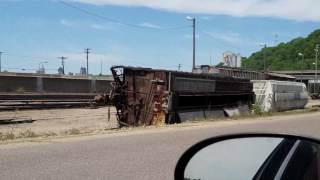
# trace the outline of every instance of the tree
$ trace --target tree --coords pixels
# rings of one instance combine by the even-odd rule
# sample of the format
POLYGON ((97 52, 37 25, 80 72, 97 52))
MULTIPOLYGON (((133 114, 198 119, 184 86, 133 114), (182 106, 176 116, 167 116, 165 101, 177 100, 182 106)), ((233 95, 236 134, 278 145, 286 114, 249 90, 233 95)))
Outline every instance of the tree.
POLYGON ((299 37, 294 39, 287 43, 281 43, 275 47, 269 47, 265 48, 260 51, 253 53, 249 58, 243 58, 243 67, 254 70, 264 70, 264 57, 266 61, 267 69, 272 70, 301 70, 301 68, 306 69, 314 69, 315 54, 314 49, 316 44, 320 44, 320 29, 311 33, 308 37, 304 38, 299 37), (299 52, 304 54, 304 63, 298 55, 299 52))

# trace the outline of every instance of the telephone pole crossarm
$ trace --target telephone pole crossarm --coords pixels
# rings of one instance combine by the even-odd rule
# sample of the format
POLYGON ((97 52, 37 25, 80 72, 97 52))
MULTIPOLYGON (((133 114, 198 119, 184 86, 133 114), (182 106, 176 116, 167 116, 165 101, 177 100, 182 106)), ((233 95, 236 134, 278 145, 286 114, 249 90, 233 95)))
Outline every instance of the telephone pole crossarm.
POLYGON ((68 58, 66 57, 62 56, 57 58, 61 59, 62 71, 63 76, 65 73, 65 60, 68 58))
POLYGON ((87 75, 86 73, 87 77, 89 74, 89 62, 88 64, 89 58, 89 54, 91 49, 87 48, 85 49, 86 57, 86 66, 87 70, 86 68, 87 75))

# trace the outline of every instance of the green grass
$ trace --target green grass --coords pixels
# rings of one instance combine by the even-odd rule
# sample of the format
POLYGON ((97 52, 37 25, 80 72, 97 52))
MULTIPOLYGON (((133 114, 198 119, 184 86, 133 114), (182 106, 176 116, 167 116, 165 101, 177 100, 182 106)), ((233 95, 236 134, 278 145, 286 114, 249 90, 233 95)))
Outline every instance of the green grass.
POLYGON ((13 130, 9 132, 0 132, 0 141, 5 141, 17 139, 24 138, 30 138, 43 137, 56 136, 57 134, 53 132, 49 132, 41 134, 38 134, 34 132, 30 129, 27 129, 27 130, 19 132, 19 134, 15 134, 13 131, 13 130))
POLYGON ((18 137, 21 138, 27 138, 34 137, 38 137, 41 135, 34 133, 36 132, 31 131, 31 129, 28 129, 28 130, 20 132, 18 137))
POLYGON ((43 133, 42 136, 44 137, 57 136, 58 134, 54 132, 45 132, 47 133, 43 133))
POLYGON ((12 140, 16 138, 15 134, 11 131, 12 132, 0 133, 0 139, 1 141, 12 140))
POLYGON ((260 108, 262 107, 256 104, 254 104, 252 108, 253 108, 253 113, 257 115, 262 115, 263 113, 262 109, 260 108))
MULTIPOLYGON (((54 132, 48 131, 50 132, 41 133, 37 133, 33 131, 30 129, 25 130, 15 134, 12 129, 11 131, 5 132, 0 132, 0 141, 5 141, 18 139, 29 138, 46 137, 58 136, 58 134, 54 132)), ((64 132, 65 135, 76 135, 81 134, 81 132, 80 130, 76 128, 72 128, 64 132)))
POLYGON ((307 109, 302 109, 294 110, 279 112, 262 112, 260 108, 258 107, 253 107, 253 112, 247 115, 243 115, 230 117, 225 117, 202 119, 198 119, 195 121, 189 121, 195 123, 203 121, 206 122, 219 121, 234 120, 253 119, 261 117, 281 116, 290 115, 311 113, 320 111, 320 108, 318 107, 311 108, 307 109))
POLYGON ((81 133, 80 130, 76 128, 73 128, 71 129, 67 131, 66 130, 66 134, 71 135, 76 135, 81 133))

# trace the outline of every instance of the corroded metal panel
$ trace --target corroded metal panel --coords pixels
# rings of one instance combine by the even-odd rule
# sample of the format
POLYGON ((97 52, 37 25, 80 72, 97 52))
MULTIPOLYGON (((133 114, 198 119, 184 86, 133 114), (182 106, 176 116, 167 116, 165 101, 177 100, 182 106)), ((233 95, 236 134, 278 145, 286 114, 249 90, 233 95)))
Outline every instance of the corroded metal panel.
POLYGON ((179 92, 191 92, 195 93, 204 92, 214 92, 215 90, 216 81, 214 80, 206 79, 194 78, 190 78, 176 77, 174 83, 173 90, 179 92))
POLYGON ((117 88, 124 92, 122 98, 126 100, 121 102, 123 105, 118 104, 121 110, 120 111, 123 115, 121 116, 122 118, 118 120, 125 123, 125 124, 134 126, 141 125, 149 125, 160 124, 164 123, 165 119, 165 107, 167 94, 167 81, 166 72, 156 71, 150 71, 147 69, 139 70, 135 70, 128 68, 124 68, 123 71, 123 79, 122 79, 124 86, 117 88))

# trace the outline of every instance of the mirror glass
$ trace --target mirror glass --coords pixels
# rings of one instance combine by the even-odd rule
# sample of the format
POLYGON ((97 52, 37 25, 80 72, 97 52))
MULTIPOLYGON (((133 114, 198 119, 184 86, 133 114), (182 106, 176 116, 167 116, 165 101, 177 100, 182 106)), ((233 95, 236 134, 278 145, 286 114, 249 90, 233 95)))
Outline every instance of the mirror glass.
POLYGON ((214 179, 221 180, 227 180, 270 179, 298 179, 318 179, 320 170, 320 150, 319 145, 310 142, 294 139, 259 137, 255 137, 251 138, 247 138, 231 139, 215 143, 204 148, 199 151, 191 158, 184 171, 184 180, 210 180, 214 179))

